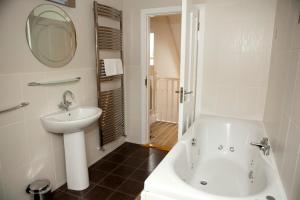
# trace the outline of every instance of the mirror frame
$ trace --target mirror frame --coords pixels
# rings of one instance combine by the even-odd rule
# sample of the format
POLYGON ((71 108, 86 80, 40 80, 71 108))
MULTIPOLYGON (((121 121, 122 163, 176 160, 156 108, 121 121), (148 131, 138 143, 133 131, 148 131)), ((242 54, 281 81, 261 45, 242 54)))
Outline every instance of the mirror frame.
POLYGON ((27 44, 32 54, 39 62, 48 67, 53 68, 60 68, 65 66, 69 64, 73 59, 76 53, 77 49, 77 35, 75 26, 71 18, 67 13, 66 11, 65 11, 60 7, 56 5, 52 4, 42 4, 35 6, 30 12, 27 17, 25 25, 25 32, 27 44), (73 30, 74 36, 74 51, 72 55, 67 62, 64 63, 60 65, 52 66, 48 64, 47 64, 39 57, 36 54, 32 48, 29 41, 29 38, 31 38, 28 34, 28 24, 29 18, 34 10, 43 6, 50 6, 55 7, 62 11, 63 12, 65 16, 64 16, 60 13, 53 11, 50 10, 50 12, 54 12, 58 15, 62 16, 67 21, 70 23, 73 30))

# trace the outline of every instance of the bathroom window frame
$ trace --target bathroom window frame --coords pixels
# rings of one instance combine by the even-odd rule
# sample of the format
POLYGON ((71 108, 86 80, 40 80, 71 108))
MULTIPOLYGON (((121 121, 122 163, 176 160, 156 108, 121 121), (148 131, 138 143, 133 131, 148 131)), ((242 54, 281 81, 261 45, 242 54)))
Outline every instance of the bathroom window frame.
POLYGON ((151 32, 149 34, 150 43, 149 44, 150 50, 149 65, 151 67, 153 67, 155 63, 154 58, 155 44, 154 46, 155 40, 155 33, 151 32))

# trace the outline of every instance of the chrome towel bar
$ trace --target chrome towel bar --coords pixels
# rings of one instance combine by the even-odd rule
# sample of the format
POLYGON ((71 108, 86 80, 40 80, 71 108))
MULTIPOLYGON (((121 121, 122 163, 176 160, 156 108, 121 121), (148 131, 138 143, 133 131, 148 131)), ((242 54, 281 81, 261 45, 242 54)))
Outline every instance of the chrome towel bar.
POLYGON ((23 102, 18 105, 13 107, 12 107, 2 110, 0 110, 0 114, 15 110, 22 108, 30 104, 29 102, 23 102))
POLYGON ((28 86, 38 86, 51 85, 55 85, 69 83, 76 82, 81 80, 81 77, 76 77, 76 78, 61 80, 54 81, 42 82, 32 82, 28 83, 28 86))

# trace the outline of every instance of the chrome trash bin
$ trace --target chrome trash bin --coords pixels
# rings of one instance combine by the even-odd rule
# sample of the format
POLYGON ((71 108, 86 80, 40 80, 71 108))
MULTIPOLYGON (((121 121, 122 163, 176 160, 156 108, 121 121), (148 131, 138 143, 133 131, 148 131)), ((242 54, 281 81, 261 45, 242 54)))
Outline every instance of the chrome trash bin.
POLYGON ((31 195, 31 199, 34 200, 52 200, 51 186, 50 181, 46 179, 41 179, 43 180, 37 180, 28 185, 26 192, 31 195))

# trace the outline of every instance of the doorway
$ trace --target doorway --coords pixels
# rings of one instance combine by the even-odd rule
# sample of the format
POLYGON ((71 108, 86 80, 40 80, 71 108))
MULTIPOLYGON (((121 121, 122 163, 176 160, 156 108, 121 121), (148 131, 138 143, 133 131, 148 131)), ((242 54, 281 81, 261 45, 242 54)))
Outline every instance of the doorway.
POLYGON ((149 17, 149 38, 148 36, 149 49, 148 54, 149 60, 147 76, 148 91, 147 96, 149 104, 148 105, 148 112, 149 140, 150 146, 167 150, 171 149, 177 141, 178 131, 178 107, 179 109, 178 93, 175 92, 179 90, 180 57, 181 33, 181 13, 172 14, 153 16, 149 17))
MULTIPOLYGON (((180 140, 184 133, 195 118, 199 115, 201 108, 201 91, 203 68, 203 60, 205 16, 205 5, 197 5, 187 6, 188 0, 184 0, 183 7, 168 7, 145 9, 141 11, 141 75, 140 80, 142 85, 141 90, 141 112, 142 116, 141 121, 141 143, 145 145, 157 147, 167 150, 172 146, 172 144, 167 147, 159 144, 151 143, 150 135, 151 125, 160 125, 162 126, 153 126, 151 130, 157 129, 166 134, 165 139, 169 137, 168 131, 175 127, 178 133, 175 141, 180 140), (155 69, 156 64, 155 57, 155 36, 155 32, 151 30, 151 19, 158 17, 163 17, 177 14, 181 15, 180 48, 179 52, 180 57, 179 78, 174 77, 180 81, 178 87, 174 82, 172 87, 170 82, 157 84, 158 79, 155 69), (162 98, 167 102, 172 102, 162 95, 168 95, 168 91, 172 94, 177 96, 175 104, 179 104, 178 108, 173 109, 172 103, 163 103, 161 108, 167 110, 172 110, 173 114, 177 112, 177 119, 171 120, 165 115, 160 116, 159 112, 163 112, 158 107, 157 98, 162 98), (155 92, 153 88, 158 87, 163 87, 164 84, 173 89, 167 89, 163 92, 158 90, 155 92), (173 87, 177 88, 179 94, 175 93, 173 87), (150 48, 151 39, 153 40, 150 48), (157 121, 160 123, 152 123, 157 121), (164 127, 162 125, 169 125, 164 127)), ((162 54, 164 59, 167 60, 167 54, 162 54)))

